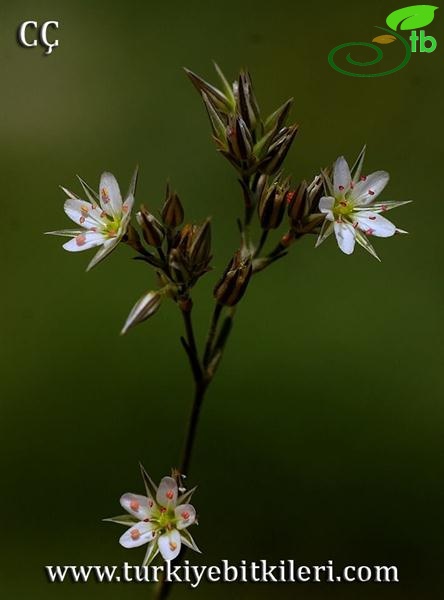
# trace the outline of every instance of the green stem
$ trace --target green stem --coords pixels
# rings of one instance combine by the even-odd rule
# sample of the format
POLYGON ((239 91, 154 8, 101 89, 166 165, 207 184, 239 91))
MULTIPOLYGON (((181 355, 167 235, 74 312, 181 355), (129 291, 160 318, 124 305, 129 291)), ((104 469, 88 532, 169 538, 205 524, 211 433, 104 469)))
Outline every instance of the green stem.
POLYGON ((214 341, 217 330, 218 324, 223 307, 218 301, 215 306, 209 331, 205 349, 203 362, 204 366, 207 366, 211 358, 213 346, 214 341))

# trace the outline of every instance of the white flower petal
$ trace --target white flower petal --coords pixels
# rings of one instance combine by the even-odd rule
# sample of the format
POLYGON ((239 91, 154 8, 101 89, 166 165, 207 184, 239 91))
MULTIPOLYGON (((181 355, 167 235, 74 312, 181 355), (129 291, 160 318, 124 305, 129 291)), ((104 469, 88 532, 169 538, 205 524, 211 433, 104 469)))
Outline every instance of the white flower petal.
POLYGON ((67 243, 63 244, 63 248, 68 251, 73 252, 77 252, 87 250, 100 245, 104 244, 106 241, 106 237, 102 234, 98 232, 93 232, 85 230, 85 231, 77 235, 67 243))
POLYGON ((365 206, 373 202, 386 186, 389 180, 389 174, 385 171, 377 171, 366 177, 361 179, 355 186, 353 192, 353 200, 357 206, 365 206))
POLYGON ((95 255, 88 265, 87 270, 88 271, 90 270, 100 262, 114 250, 118 245, 120 241, 119 237, 114 238, 106 239, 106 237, 102 247, 95 255))
POLYGON ((177 523, 177 529, 180 530, 184 529, 188 527, 194 523, 196 518, 196 512, 194 508, 191 504, 183 504, 176 507, 175 511, 175 515, 178 520, 177 523))
POLYGON ((154 502, 151 498, 141 495, 129 493, 125 493, 120 499, 120 503, 123 508, 132 515, 140 520, 150 518, 154 502))
POLYGON ((338 245, 342 251, 346 254, 352 254, 354 249, 355 243, 355 239, 356 233, 354 227, 350 223, 342 221, 340 222, 336 221, 334 224, 334 229, 338 245))
POLYGON ((154 539, 155 535, 154 531, 155 525, 151 523, 141 521, 129 529, 120 537, 119 542, 123 547, 127 548, 131 548, 138 547, 145 544, 150 542, 154 539))
POLYGON ((397 228, 389 220, 377 213, 370 211, 360 211, 353 214, 352 218, 358 225, 359 229, 367 235, 373 235, 379 237, 389 237, 395 234, 397 228))
POLYGON ((101 216, 102 212, 97 206, 95 207, 89 202, 74 198, 70 198, 65 201, 64 206, 65 212, 70 219, 79 225, 80 225, 86 229, 93 228, 101 228, 106 224, 101 216))
POLYGON ((334 166, 333 181, 335 195, 338 195, 345 191, 349 189, 351 182, 351 176, 349 167, 347 162, 343 156, 340 156, 336 161, 334 166))
POLYGON ((112 216, 119 216, 122 211, 122 197, 118 183, 114 175, 108 172, 104 172, 101 176, 100 185, 100 202, 103 209, 106 213, 112 216))
POLYGON ((158 538, 158 546, 161 554, 164 560, 172 560, 178 556, 180 552, 181 546, 181 537, 178 531, 174 529, 158 538))
POLYGON ((158 488, 156 498, 157 502, 160 506, 165 507, 172 504, 174 506, 176 505, 178 493, 177 482, 171 477, 164 477, 161 481, 158 488))
POLYGON ((319 209, 321 213, 325 214, 327 219, 331 221, 335 220, 334 219, 333 212, 333 208, 335 203, 335 199, 333 197, 329 196, 323 196, 319 201, 319 209))

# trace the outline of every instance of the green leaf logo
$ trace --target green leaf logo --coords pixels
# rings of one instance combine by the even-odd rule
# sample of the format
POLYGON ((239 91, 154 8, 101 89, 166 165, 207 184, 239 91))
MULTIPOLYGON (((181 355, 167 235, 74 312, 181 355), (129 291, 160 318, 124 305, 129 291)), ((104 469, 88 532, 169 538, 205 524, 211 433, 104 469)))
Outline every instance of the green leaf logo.
POLYGON ((434 18, 434 12, 438 7, 430 5, 414 5, 416 6, 411 6, 400 9, 393 12, 387 17, 386 22, 391 29, 396 31, 399 25, 401 30, 410 30, 422 28, 430 24, 434 18))

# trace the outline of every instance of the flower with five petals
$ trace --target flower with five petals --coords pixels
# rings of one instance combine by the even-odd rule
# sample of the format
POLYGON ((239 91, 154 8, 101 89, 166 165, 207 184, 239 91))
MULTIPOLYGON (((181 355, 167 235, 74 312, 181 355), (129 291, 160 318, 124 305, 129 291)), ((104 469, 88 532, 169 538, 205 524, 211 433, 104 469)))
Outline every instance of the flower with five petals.
POLYGON ((64 205, 65 212, 69 218, 81 228, 46 232, 51 235, 57 235, 72 238, 63 245, 64 249, 71 252, 77 252, 87 250, 95 247, 102 246, 88 265, 87 270, 95 266, 114 250, 125 235, 127 231, 134 202, 134 196, 137 178, 137 168, 130 183, 129 190, 123 202, 117 179, 111 173, 103 172, 100 181, 99 194, 93 191, 83 180, 79 178, 87 200, 81 198, 66 188, 61 187, 68 197, 64 205))
POLYGON ((164 477, 157 488, 145 470, 141 465, 142 474, 145 484, 147 496, 130 493, 125 493, 120 500, 121 505, 129 514, 111 518, 104 520, 130 526, 120 538, 120 544, 126 548, 133 548, 148 544, 143 566, 148 565, 155 559, 159 552, 164 560, 172 560, 179 555, 182 544, 196 551, 200 552, 187 528, 197 522, 195 509, 189 502, 196 488, 194 488, 181 494, 175 478, 171 477, 164 477))
POLYGON ((340 248, 345 254, 352 254, 356 242, 379 260, 375 250, 369 241, 367 236, 390 237, 397 233, 406 233, 380 214, 410 201, 379 201, 377 198, 389 181, 389 174, 385 171, 377 171, 367 176, 360 175, 365 154, 365 147, 351 171, 345 158, 341 156, 336 160, 333 170, 333 181, 324 173, 325 186, 329 195, 321 198, 319 202, 319 210, 326 216, 316 244, 318 247, 333 231, 340 248))

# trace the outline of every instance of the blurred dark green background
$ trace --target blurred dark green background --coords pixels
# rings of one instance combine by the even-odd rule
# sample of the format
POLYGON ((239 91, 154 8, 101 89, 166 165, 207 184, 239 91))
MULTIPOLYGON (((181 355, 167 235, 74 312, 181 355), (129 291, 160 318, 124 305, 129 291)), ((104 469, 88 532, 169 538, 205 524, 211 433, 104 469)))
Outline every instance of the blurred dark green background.
POLYGON ((192 472, 201 524, 193 533, 205 553, 197 562, 294 558, 299 564, 395 564, 400 568, 400 585, 205 586, 195 591, 178 586, 173 597, 262 598, 406 599, 437 598, 442 591, 443 527, 443 235, 444 208, 440 180, 442 166, 443 24, 441 10, 426 31, 439 39, 435 54, 415 54, 407 68, 389 77, 369 79, 348 78, 330 69, 326 58, 331 48, 346 41, 370 41, 389 13, 406 2, 249 2, 82 2, 3 2, 0 9, 2 217, 1 253, 3 286, 1 332, 3 538, 0 586, 4 597, 126 599, 150 597, 146 585, 49 585, 42 567, 47 564, 115 564, 142 561, 143 550, 126 551, 117 544, 122 529, 99 520, 119 512, 118 497, 125 491, 142 491, 137 461, 141 460, 156 480, 177 464, 190 403, 191 379, 178 339, 182 324, 173 304, 165 307, 154 319, 122 338, 117 334, 133 302, 154 283, 151 273, 124 248, 90 274, 83 273, 90 256, 64 253, 59 239, 43 237, 41 232, 67 226, 59 183, 78 190, 76 172, 95 186, 103 169, 114 171, 125 189, 135 163, 142 167, 137 200, 158 209, 168 177, 184 200, 189 220, 213 215, 216 269, 202 281, 195 293, 198 334, 202 338, 211 312, 211 288, 237 242, 235 220, 242 203, 233 170, 214 150, 202 104, 180 68, 186 65, 210 79, 215 58, 232 78, 240 66, 249 66, 263 110, 270 111, 290 96, 295 96, 294 118, 303 126, 286 166, 296 180, 310 176, 341 153, 353 159, 365 141, 368 145, 367 170, 387 169, 393 176, 385 198, 415 201, 390 216, 411 235, 376 242, 382 265, 359 249, 350 258, 340 253, 332 238, 316 251, 313 238, 303 240, 286 259, 254 281, 241 308, 229 348, 205 406, 192 472), (17 47, 15 31, 27 19, 60 21, 60 47, 49 57, 17 47))

